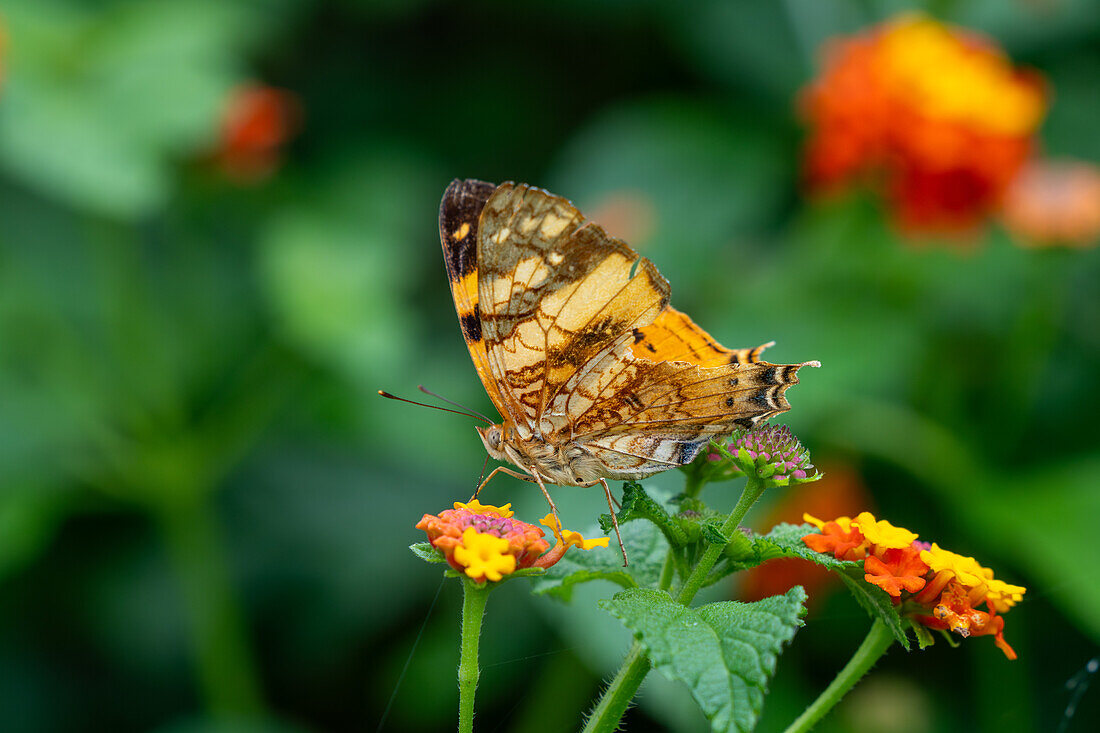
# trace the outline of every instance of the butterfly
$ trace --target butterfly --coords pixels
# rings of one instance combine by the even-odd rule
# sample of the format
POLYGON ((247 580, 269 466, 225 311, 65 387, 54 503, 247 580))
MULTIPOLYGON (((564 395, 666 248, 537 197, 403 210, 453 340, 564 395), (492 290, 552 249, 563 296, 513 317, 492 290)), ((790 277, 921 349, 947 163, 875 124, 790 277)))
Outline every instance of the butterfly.
POLYGON ((545 485, 602 486, 615 519, 608 479, 639 479, 691 462, 710 440, 790 409, 784 392, 797 381, 798 369, 818 362, 778 365, 759 360, 763 347, 726 350, 683 313, 670 306, 670 286, 651 262, 586 218, 566 199, 525 184, 456 180, 444 191, 439 214, 440 236, 450 287, 464 340, 484 388, 502 418, 499 424, 476 428, 489 455, 521 470, 498 467, 478 486, 479 491, 498 471, 538 484, 556 516, 558 512, 545 485))

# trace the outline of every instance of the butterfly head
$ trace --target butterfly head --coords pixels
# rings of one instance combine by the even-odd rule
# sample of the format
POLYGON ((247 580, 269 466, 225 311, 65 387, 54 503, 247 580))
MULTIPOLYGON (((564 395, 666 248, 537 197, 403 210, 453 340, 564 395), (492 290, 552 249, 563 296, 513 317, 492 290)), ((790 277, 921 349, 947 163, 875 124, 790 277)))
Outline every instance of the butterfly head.
POLYGON ((490 456, 498 460, 507 460, 504 450, 504 426, 495 424, 487 427, 481 427, 479 426, 475 428, 480 436, 485 447, 490 456))

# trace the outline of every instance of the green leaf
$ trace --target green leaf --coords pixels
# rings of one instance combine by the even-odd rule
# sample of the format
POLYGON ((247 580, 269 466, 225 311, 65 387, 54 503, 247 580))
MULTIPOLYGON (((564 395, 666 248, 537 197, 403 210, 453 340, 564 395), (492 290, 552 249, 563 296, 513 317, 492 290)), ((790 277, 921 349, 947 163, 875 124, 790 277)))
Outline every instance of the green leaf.
MULTIPOLYGON (((617 514, 620 530, 624 524, 633 520, 644 519, 653 523, 663 532, 671 545, 681 546, 687 543, 689 539, 685 531, 656 500, 650 497, 638 482, 624 482, 622 508, 617 514)), ((614 528, 609 513, 599 517, 600 528, 606 533, 611 534, 614 528)))
POLYGON ((621 552, 613 538, 608 547, 584 551, 572 547, 560 561, 548 569, 545 575, 535 581, 532 590, 535 594, 548 594, 565 601, 571 600, 573 586, 595 580, 606 580, 627 588, 639 586, 655 586, 659 579, 665 556, 668 552, 668 544, 656 526, 648 522, 640 522, 621 526, 622 539, 628 555, 629 565, 623 568, 621 552))
POLYGON ((644 646, 654 666, 667 677, 684 683, 709 720, 714 731, 752 731, 761 713, 768 680, 774 674, 779 653, 803 623, 805 592, 800 586, 784 594, 753 603, 729 602, 713 603, 694 609, 677 604, 666 592, 647 589, 632 589, 618 593, 610 600, 601 602, 601 606, 621 620, 644 646))
POLYGON ((837 570, 837 574, 849 589, 861 607, 874 619, 881 619, 891 631, 898 642, 906 651, 910 651, 911 645, 903 622, 892 602, 890 595, 878 587, 865 581, 863 577, 864 573, 863 568, 850 568, 837 570))
POLYGON ((923 625, 914 621, 911 619, 907 619, 909 625, 913 632, 918 644, 918 647, 922 650, 933 645, 935 641, 934 637, 929 629, 923 625))
POLYGON ((781 523, 773 528, 768 534, 756 538, 753 542, 754 559, 764 562, 778 558, 798 558, 808 560, 831 569, 837 569, 861 566, 858 561, 839 560, 830 554, 817 552, 806 546, 802 539, 806 535, 817 532, 816 528, 809 524, 796 525, 781 523))
POLYGON ((447 562, 443 552, 437 548, 426 542, 416 543, 409 546, 409 548, 415 556, 427 562, 434 563, 447 562))

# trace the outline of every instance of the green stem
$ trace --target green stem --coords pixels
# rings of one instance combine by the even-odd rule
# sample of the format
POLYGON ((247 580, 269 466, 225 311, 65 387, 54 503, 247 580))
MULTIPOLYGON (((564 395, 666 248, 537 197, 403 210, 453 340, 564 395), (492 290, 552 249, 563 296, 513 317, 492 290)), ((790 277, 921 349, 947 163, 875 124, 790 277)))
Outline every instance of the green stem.
POLYGON ((700 474, 697 468, 694 472, 688 473, 685 482, 684 495, 691 498, 696 498, 707 481, 700 474))
POLYGON ((651 667, 650 661, 646 655, 640 642, 634 641, 619 671, 589 716, 582 733, 612 733, 618 729, 621 719, 634 696, 651 667))
POLYGON ((667 590, 670 588, 674 575, 675 564, 673 555, 674 549, 670 547, 665 559, 659 579, 658 588, 662 590, 667 590))
POLYGON ((206 497, 201 491, 175 499, 152 503, 154 511, 181 584, 185 603, 188 609, 194 642, 199 683, 210 714, 220 717, 258 716, 262 712, 263 704, 238 605, 233 591, 219 530, 206 497))
POLYGON ((463 578, 464 599, 462 613, 460 659, 458 674, 459 700, 459 718, 458 729, 460 733, 472 733, 475 695, 480 673, 478 661, 478 652, 480 633, 489 591, 488 583, 479 585, 463 578))
POLYGON ((808 731, 838 703, 886 652, 894 642, 894 636, 882 621, 875 619, 866 637, 847 664, 830 684, 808 708, 786 729, 785 733, 804 733, 808 731))
MULTIPOLYGON (((583 731, 587 733, 610 733, 616 730, 625 711, 651 667, 651 663, 639 642, 635 641, 623 662, 619 671, 589 716, 583 731)), ((725 545, 711 544, 685 582, 677 598, 679 603, 686 605, 693 599, 724 549, 725 545)), ((751 475, 737 504, 722 526, 722 534, 728 537, 735 531, 748 510, 764 491, 765 485, 763 480, 751 475)), ((659 587, 666 591, 671 584, 672 576, 671 549, 663 567, 659 587)))
MULTIPOLYGON (((686 606, 691 602, 696 594, 702 587, 709 573, 725 549, 725 545, 713 544, 708 546, 702 557, 685 581, 676 600, 686 606)), ((735 532, 748 510, 763 493, 765 486, 764 480, 749 474, 746 485, 737 504, 720 529, 724 536, 729 537, 735 532)))

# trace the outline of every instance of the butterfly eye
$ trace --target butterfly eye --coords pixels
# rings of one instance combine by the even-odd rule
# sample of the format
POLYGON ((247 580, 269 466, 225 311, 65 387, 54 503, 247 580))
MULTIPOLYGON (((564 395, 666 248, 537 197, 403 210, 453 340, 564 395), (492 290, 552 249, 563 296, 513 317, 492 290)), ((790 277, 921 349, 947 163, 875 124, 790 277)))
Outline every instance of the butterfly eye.
POLYGON ((487 438, 491 448, 495 449, 499 448, 502 436, 500 429, 494 426, 488 432, 487 438))

